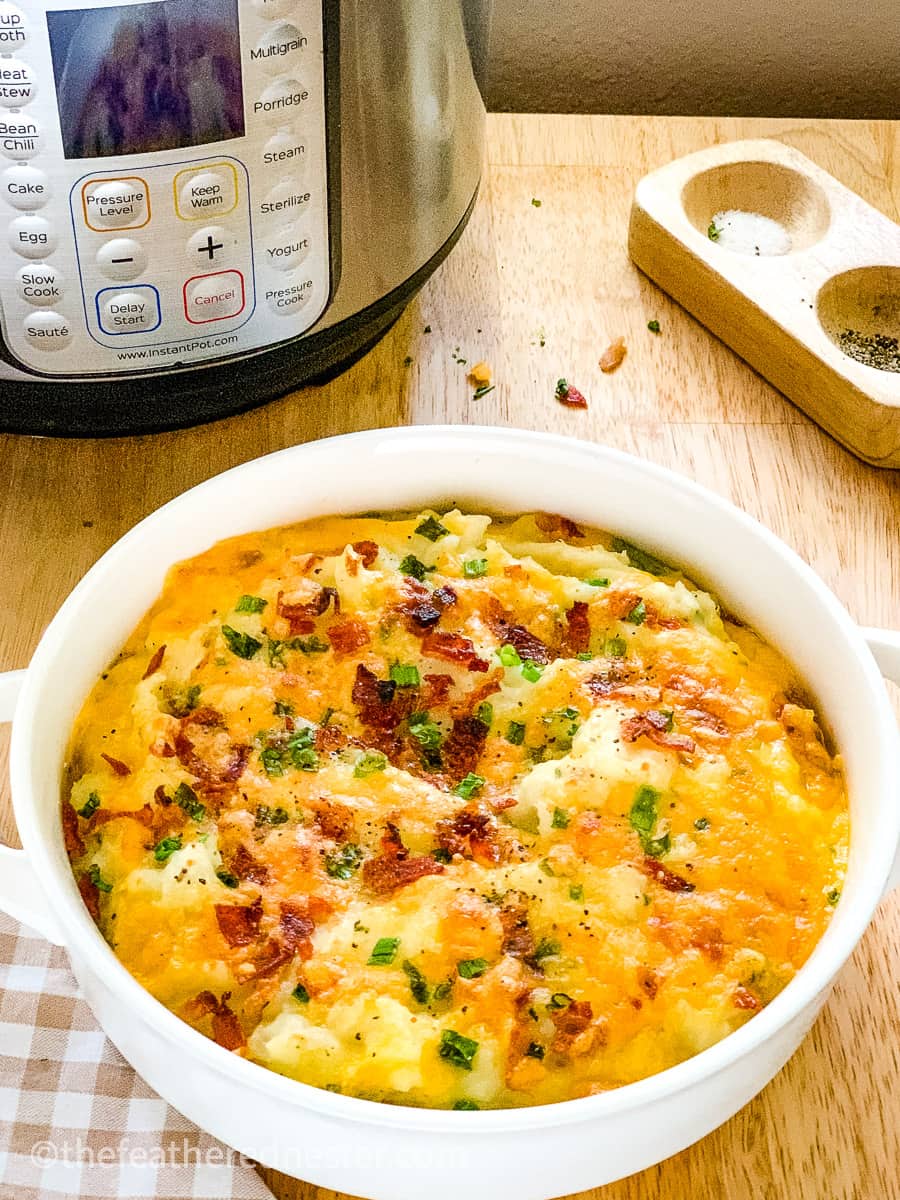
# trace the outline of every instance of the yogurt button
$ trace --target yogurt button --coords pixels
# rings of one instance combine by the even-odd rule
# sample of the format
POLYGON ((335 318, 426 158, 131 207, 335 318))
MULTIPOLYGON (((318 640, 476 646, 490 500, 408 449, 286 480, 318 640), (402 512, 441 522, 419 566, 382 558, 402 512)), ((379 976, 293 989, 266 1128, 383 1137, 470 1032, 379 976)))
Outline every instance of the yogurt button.
POLYGON ((21 267, 16 277, 18 294, 26 302, 36 307, 52 307, 62 296, 62 274, 54 265, 43 263, 21 267))
POLYGON ((35 210, 46 204, 49 197, 49 189, 48 178, 44 172, 34 167, 22 164, 8 167, 2 174, 2 194, 9 204, 19 210, 35 210))
POLYGON ((35 348, 46 351, 53 351, 61 349, 68 345, 72 337, 72 325, 68 319, 55 311, 39 311, 28 316, 23 323, 23 330, 26 341, 35 348))
POLYGON ((293 24, 281 23, 265 33, 250 53, 251 62, 258 63, 269 73, 275 74, 295 63, 299 55, 308 47, 308 39, 293 24))
POLYGON ((148 259, 146 249, 134 239, 126 238, 113 238, 103 244, 96 253, 95 260, 100 270, 107 278, 118 281, 129 281, 144 273, 148 259))
POLYGON ((8 54, 14 52, 26 42, 28 35, 28 28, 23 12, 8 0, 0 0, 0 54, 8 54))
POLYGON ((57 237, 48 221, 41 217, 28 215, 17 218, 10 223, 8 234, 8 242, 12 249, 21 256, 30 259, 42 259, 56 248, 57 237))
POLYGON ((306 257, 309 252, 311 244, 309 237, 300 233, 293 229, 282 229, 263 242, 263 260, 268 266, 280 271, 287 271, 299 265, 306 257))
POLYGON ((37 122, 24 114, 8 114, 0 113, 0 153, 10 159, 20 160, 33 158, 41 150, 41 131, 37 122))
POLYGON ((293 11, 296 7, 296 0, 252 0, 253 6, 262 17, 269 19, 275 19, 286 15, 293 11))
POLYGON ((28 64, 13 58, 0 58, 0 105, 9 108, 18 108, 26 104, 33 98, 35 90, 35 73, 28 64))

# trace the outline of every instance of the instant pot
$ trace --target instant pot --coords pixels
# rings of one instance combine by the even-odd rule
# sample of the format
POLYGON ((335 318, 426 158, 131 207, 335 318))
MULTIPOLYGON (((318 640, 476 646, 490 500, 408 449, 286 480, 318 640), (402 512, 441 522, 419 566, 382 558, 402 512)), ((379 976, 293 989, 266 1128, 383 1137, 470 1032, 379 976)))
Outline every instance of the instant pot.
POLYGON ((458 239, 474 204, 482 163, 484 116, 480 87, 490 15, 486 0, 130 0, 113 4, 65 0, 0 0, 0 187, 3 228, 0 253, 0 427, 6 431, 70 435, 104 435, 148 431, 200 422, 248 407, 348 366, 380 338, 458 239))

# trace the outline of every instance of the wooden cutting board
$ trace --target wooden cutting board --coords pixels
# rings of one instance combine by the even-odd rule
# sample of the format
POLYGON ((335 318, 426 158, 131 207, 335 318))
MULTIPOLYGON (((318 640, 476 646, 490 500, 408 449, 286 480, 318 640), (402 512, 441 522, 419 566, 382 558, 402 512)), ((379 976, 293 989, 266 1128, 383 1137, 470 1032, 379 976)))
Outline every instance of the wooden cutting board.
MULTIPOLYGON (((496 423, 557 432, 608 443, 684 472, 758 516, 809 561, 862 623, 900 625, 900 483, 895 472, 868 468, 824 433, 637 271, 626 253, 629 213, 636 183, 647 172, 715 142, 773 136, 798 149, 891 218, 900 213, 900 127, 885 123, 496 115, 489 121, 489 165, 475 217, 456 251, 385 341, 341 378, 215 425, 159 436, 98 442, 0 438, 0 534, 3 619, 0 623, 0 668, 23 667, 53 611, 92 561, 134 522, 173 495, 220 470, 297 441, 374 426, 442 421, 496 423), (474 402, 465 371, 478 359, 493 366, 496 389, 474 402), (588 411, 566 411, 553 400, 556 381, 563 375, 587 395, 588 411), (599 371, 601 351, 619 335, 626 339, 627 357, 613 375, 599 371)), ((588 1195, 606 1200, 898 1200, 900 1188, 900 895, 886 900, 802 1050, 757 1100, 703 1142, 647 1172, 588 1195)), ((268 1173, 270 1185, 281 1200, 325 1200, 325 1191, 268 1173)), ((14 840, 4 791, 2 833, 14 840)))

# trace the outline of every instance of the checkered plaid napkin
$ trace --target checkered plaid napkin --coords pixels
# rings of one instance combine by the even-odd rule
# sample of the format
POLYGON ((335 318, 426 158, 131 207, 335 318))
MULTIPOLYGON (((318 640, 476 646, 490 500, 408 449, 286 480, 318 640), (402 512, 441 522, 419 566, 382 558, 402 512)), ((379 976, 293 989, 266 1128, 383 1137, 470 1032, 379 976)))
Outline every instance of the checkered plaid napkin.
POLYGON ((272 1200, 271 1194, 248 1161, 198 1129, 153 1092, 115 1050, 96 1023, 68 967, 65 952, 0 913, 0 1200, 58 1200, 62 1197, 89 1200, 272 1200))

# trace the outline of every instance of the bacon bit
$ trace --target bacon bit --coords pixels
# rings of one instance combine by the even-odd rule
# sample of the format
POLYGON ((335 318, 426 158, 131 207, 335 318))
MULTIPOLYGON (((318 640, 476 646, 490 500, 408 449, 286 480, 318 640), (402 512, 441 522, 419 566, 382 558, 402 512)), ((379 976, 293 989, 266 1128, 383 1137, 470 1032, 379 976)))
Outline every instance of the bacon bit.
POLYGON ((262 886, 269 882, 269 872, 267 867, 256 858, 242 843, 234 853, 230 863, 230 870, 241 880, 247 879, 262 886))
POLYGON ((691 708, 684 710, 684 716, 689 718, 701 728, 694 731, 699 735, 725 737, 729 736, 729 730, 727 724, 718 717, 702 709, 691 708))
POLYGON ((434 606, 433 604, 425 602, 416 606, 409 614, 410 619, 416 631, 423 629, 429 629, 439 621, 442 614, 441 609, 434 606))
POLYGON ((213 1037, 218 1044, 227 1050, 233 1051, 246 1047, 246 1038, 238 1018, 225 1002, 224 998, 217 1008, 213 1015, 212 1025, 213 1037))
POLYGON ((122 777, 128 776, 132 773, 131 768, 121 761, 106 754, 101 752, 100 757, 104 759, 109 765, 117 776, 122 777))
POLYGON ((692 893, 695 889, 696 885, 666 868, 659 860, 645 855, 642 866, 647 874, 667 890, 674 893, 692 893))
POLYGON ((472 715, 483 701, 501 690, 504 673, 504 668, 499 667, 475 688, 464 697, 464 708, 461 704, 459 711, 453 715, 472 715))
POLYGON ((733 1002, 736 1007, 743 1010, 756 1011, 761 1008, 761 1004, 760 1000, 742 985, 738 985, 733 994, 733 1002))
POLYGON ((388 822, 381 839, 382 854, 363 863, 362 879, 373 892, 384 894, 405 886, 425 876, 444 873, 444 867, 430 856, 409 857, 409 851, 404 845, 396 826, 388 822))
POLYGON ((589 616, 589 605, 585 602, 575 602, 566 614, 567 629, 565 639, 565 647, 566 653, 572 656, 585 652, 589 649, 591 633, 591 628, 589 616))
POLYGON ((442 746, 442 758, 448 771, 453 777, 461 778, 475 769, 484 746, 488 732, 487 726, 474 716, 464 716, 455 718, 450 733, 442 746))
POLYGON ((370 643, 370 635, 367 627, 362 620, 351 618, 345 621, 331 626, 327 631, 327 636, 336 654, 348 654, 370 643))
POLYGON ((490 665, 479 657, 472 641, 461 634, 434 630, 429 632, 422 641, 423 655, 466 666, 469 671, 487 671, 490 665))
POLYGON ((100 919, 99 902, 99 890, 96 884, 86 874, 79 877, 77 885, 83 901, 90 915, 96 924, 100 919))
POLYGON ((436 839, 440 847, 452 855, 456 854, 473 859, 484 865, 499 863, 502 858, 502 850, 498 836, 498 829, 490 811, 484 808, 463 808, 451 818, 439 820, 436 825, 436 839))
POLYGON ((708 956, 713 963, 721 962, 724 956, 724 943, 722 931, 716 923, 709 919, 705 918, 698 923, 691 936, 690 945, 708 956))
POLYGON ((146 680, 158 671, 162 663, 167 646, 163 644, 156 650, 151 658, 143 675, 141 680, 146 680))
MULTIPOLYGON (((293 947, 288 945, 276 938, 269 938, 255 957, 252 964, 244 964, 242 969, 250 968, 253 977, 260 979, 268 977, 292 961, 296 953, 293 947)), ((301 957, 310 957, 313 950, 309 942, 309 953, 301 957)))
POLYGON ((433 590, 431 597, 433 602, 440 605, 443 608, 449 607, 456 604, 458 599, 457 594, 451 586, 445 585, 433 590))
MULTIPOLYGON (((98 809, 92 816, 87 827, 92 831, 111 821, 126 818, 132 819, 142 824, 148 828, 152 828, 154 821, 154 808, 148 803, 139 810, 122 810, 118 811, 102 808, 98 809)), ((182 824, 182 818, 179 810, 178 815, 178 824, 182 824)))
POLYGON ((657 976, 654 971, 644 966, 639 966, 637 970, 637 981, 639 986, 651 1001, 655 999, 658 993, 659 987, 659 981, 657 976))
POLYGON ((574 1001, 563 1008, 555 1010, 550 1014, 557 1031, 550 1048, 557 1053, 566 1055, 587 1053, 599 1039, 605 1040, 604 1031, 598 1027, 590 1028, 594 1019, 591 1003, 587 1001, 574 1001))
POLYGON ((417 688, 398 688, 392 680, 381 680, 361 662, 357 667, 351 698, 358 709, 361 721, 366 725, 382 730, 393 730, 404 719, 414 711, 419 703, 419 693, 417 688))
POLYGON ((556 400, 564 406, 577 409, 588 409, 588 402, 582 393, 565 379, 559 379, 556 386, 555 393, 556 400))
POLYGON ((226 729, 223 717, 212 707, 202 707, 182 718, 175 740, 175 748, 179 761, 194 776, 213 786, 236 782, 244 771, 250 752, 250 745, 234 745, 226 729))
POLYGON ((629 668, 615 660, 606 670, 589 678, 586 685, 589 692, 597 699, 603 699, 614 693, 627 682, 630 676, 629 668))
POLYGON ((77 812, 70 803, 64 803, 62 807, 62 822, 65 848, 70 860, 79 857, 85 852, 85 844, 79 832, 79 821, 77 812))
POLYGON ((534 517, 535 523, 541 531, 565 540, 585 537, 583 530, 572 520, 562 515, 543 512, 537 512, 534 517))
POLYGON ((508 895, 500 912, 500 917, 503 934, 501 949, 503 953, 530 963, 534 962, 533 957, 536 945, 529 925, 527 903, 524 894, 520 892, 508 895))
POLYGON ((296 953, 305 961, 312 957, 313 950, 311 938, 315 928, 315 922, 305 905, 285 901, 280 907, 280 926, 286 947, 291 954, 296 953))
POLYGON ((157 738, 149 748, 150 753, 157 757, 164 758, 170 758, 175 756, 176 752, 174 747, 163 738, 157 738))
POLYGON ((216 919, 220 930, 227 943, 232 948, 250 944, 258 938, 260 922, 262 915, 262 900, 258 897, 251 905, 225 904, 214 904, 216 919))
POLYGON ((620 729, 622 737, 631 744, 643 735, 656 744, 665 748, 688 753, 695 753, 696 745, 694 739, 687 735, 668 732, 669 717, 656 710, 648 710, 647 712, 635 715, 622 721, 620 729))
POLYGON ((616 370, 621 364, 626 356, 627 350, 625 338, 620 336, 609 345, 603 353, 599 361, 600 370, 607 374, 616 370))
POLYGON ((369 568, 376 560, 380 551, 380 547, 373 541, 369 540, 364 540, 352 543, 352 548, 356 554, 360 556, 364 568, 369 568))
POLYGON ((340 605, 337 591, 332 587, 324 587, 310 580, 303 580, 303 588, 291 593, 292 597, 307 596, 306 600, 285 601, 283 591, 278 593, 276 607, 277 615, 289 622, 291 636, 311 633, 315 628, 315 619, 325 613, 332 602, 336 614, 340 612, 340 605))
POLYGON ((348 806, 342 803, 321 798, 316 805, 315 825, 323 837, 339 842, 346 841, 354 827, 354 819, 353 810, 348 806))
POLYGON ((425 686, 421 693, 421 704, 425 711, 441 705, 446 701, 449 692, 453 685, 454 681, 452 676, 447 674, 428 674, 423 677, 425 686))
POLYGON ((556 656, 549 646, 534 634, 523 626, 514 624, 510 625, 504 624, 498 632, 504 642, 512 645, 523 660, 529 660, 542 665, 550 663, 556 656))

